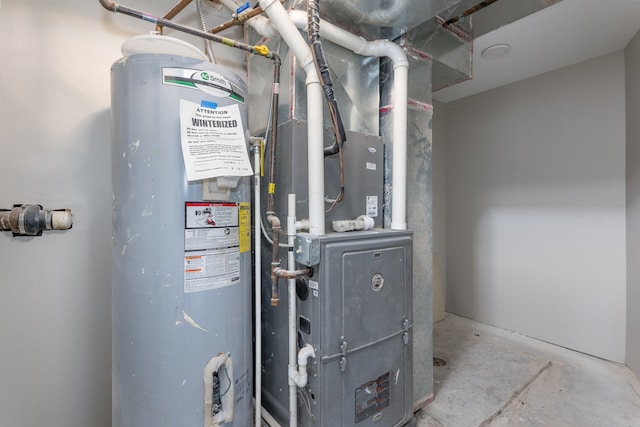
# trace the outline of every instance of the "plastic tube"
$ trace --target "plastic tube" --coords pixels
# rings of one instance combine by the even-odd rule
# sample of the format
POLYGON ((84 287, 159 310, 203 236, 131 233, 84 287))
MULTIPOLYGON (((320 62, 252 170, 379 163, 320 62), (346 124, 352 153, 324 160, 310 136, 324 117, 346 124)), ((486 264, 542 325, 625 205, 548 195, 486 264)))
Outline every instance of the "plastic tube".
POLYGON ((255 427, 261 427, 261 340, 261 249, 261 240, 259 231, 261 226, 260 179, 261 172, 260 169, 260 144, 253 145, 254 157, 254 261, 255 283, 254 289, 255 305, 255 387, 255 427))
MULTIPOLYGON (((297 385, 290 373, 296 370, 297 329, 296 288, 295 279, 292 278, 288 280, 288 304, 289 360, 288 367, 289 377, 288 382, 290 390, 289 399, 290 425, 292 427, 297 426, 297 385)), ((296 232, 295 225, 295 205, 296 201, 295 194, 288 194, 288 203, 287 229, 289 247, 288 254, 288 270, 295 270, 294 246, 296 232)))
POLYGON ((306 73, 308 129, 308 166, 309 188, 308 192, 309 218, 310 224, 309 233, 313 235, 325 235, 324 200, 323 105, 323 93, 310 49, 300 33, 289 17, 281 3, 277 0, 259 0, 260 5, 293 53, 306 73))
POLYGON ((407 94, 408 74, 408 66, 398 66, 394 65, 393 136, 393 143, 392 150, 393 154, 392 167, 392 208, 391 229, 396 230, 407 230, 406 209, 407 167, 407 108, 408 98, 407 94))
POLYGON ((289 371, 289 375, 295 383, 297 387, 306 387, 308 380, 308 370, 307 372, 308 360, 310 358, 315 358, 315 352, 313 346, 307 343, 298 353, 297 359, 298 363, 298 368, 297 372, 295 369, 289 371))
MULTIPOLYGON (((387 40, 368 41, 362 38, 325 21, 321 21, 320 28, 320 35, 326 39, 351 50, 355 53, 365 56, 388 57, 393 63, 394 76, 393 127, 392 198, 392 212, 391 229, 404 231, 407 227, 406 217, 407 135, 407 101, 408 79, 408 59, 400 46, 387 40)), ((292 20, 298 28, 304 29, 307 25, 307 17, 304 11, 291 11, 290 15, 292 20)))
POLYGON ((374 219, 366 215, 362 215, 353 220, 337 220, 332 222, 332 227, 335 232, 342 232, 362 230, 370 230, 374 228, 374 219))

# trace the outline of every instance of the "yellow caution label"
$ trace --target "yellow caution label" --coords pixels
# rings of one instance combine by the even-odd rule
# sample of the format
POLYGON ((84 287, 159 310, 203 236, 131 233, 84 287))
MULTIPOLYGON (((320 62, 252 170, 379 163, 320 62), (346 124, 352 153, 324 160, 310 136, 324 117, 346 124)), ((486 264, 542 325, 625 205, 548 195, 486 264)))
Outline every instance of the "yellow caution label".
POLYGON ((275 183, 269 183, 268 189, 268 193, 271 194, 275 194, 275 183))
POLYGON ((269 54, 269 50, 267 46, 263 45, 255 45, 254 48, 254 53, 259 55, 266 56, 269 54))
POLYGON ((247 252, 251 250, 251 224, 250 203, 246 202, 241 202, 238 209, 239 215, 239 252, 242 253, 247 252))

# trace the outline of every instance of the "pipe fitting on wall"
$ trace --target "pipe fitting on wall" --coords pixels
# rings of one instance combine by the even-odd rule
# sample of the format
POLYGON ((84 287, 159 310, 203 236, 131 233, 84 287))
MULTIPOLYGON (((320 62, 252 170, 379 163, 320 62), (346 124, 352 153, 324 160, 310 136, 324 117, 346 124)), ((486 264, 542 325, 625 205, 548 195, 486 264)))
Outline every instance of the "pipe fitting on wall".
POLYGON ((0 210, 0 230, 13 232, 13 236, 40 236, 44 230, 66 230, 72 228, 73 221, 71 209, 51 210, 45 210, 41 205, 25 204, 21 205, 14 205, 13 209, 7 210, 0 210))

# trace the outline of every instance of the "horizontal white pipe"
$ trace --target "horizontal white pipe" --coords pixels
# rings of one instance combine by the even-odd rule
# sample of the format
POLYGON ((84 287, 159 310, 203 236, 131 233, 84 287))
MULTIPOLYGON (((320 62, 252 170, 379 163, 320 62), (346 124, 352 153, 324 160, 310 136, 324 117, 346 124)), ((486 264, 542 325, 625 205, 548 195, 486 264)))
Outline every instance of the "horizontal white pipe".
POLYGON ((306 73, 308 129, 308 181, 309 190, 308 198, 310 227, 308 232, 313 235, 320 235, 325 234, 324 201, 324 174, 323 129, 323 93, 310 49, 306 42, 289 17, 281 3, 277 0, 260 0, 260 5, 293 53, 299 63, 306 73))
POLYGON ((373 229, 375 224, 374 219, 366 215, 362 215, 353 220, 336 220, 332 222, 332 227, 335 232, 343 232, 363 230, 369 230, 373 229))

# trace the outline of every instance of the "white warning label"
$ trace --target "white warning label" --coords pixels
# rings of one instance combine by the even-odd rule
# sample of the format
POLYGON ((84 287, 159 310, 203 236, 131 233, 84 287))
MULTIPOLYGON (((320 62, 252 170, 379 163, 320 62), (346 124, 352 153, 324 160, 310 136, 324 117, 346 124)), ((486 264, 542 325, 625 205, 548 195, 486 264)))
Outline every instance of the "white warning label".
POLYGON ((378 216, 378 197, 376 196, 366 196, 366 208, 367 216, 374 218, 378 216))
POLYGON ((224 287, 239 283, 240 279, 239 224, 238 216, 239 212, 237 203, 226 203, 186 202, 185 207, 185 244, 184 267, 184 293, 204 291, 224 287))
POLYGON ((245 132, 238 104, 224 107, 211 108, 182 99, 180 105, 181 144, 188 181, 211 178, 221 176, 247 176, 253 174, 246 147, 245 132))

